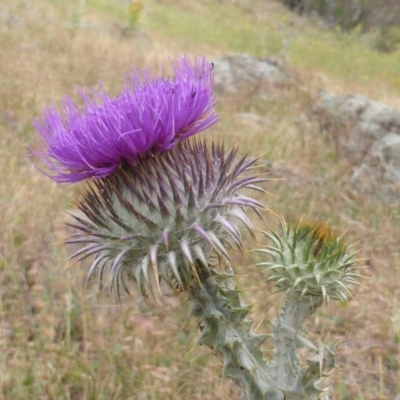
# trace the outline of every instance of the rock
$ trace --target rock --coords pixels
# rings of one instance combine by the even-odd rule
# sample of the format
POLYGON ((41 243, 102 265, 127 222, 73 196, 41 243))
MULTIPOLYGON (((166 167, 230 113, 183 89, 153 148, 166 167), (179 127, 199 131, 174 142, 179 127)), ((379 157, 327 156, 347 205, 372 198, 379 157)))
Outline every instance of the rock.
POLYGON ((380 198, 388 202, 400 201, 400 112, 384 104, 372 101, 365 97, 358 95, 336 96, 323 91, 311 110, 312 119, 316 118, 322 130, 326 132, 335 145, 338 155, 345 158, 355 168, 349 183, 361 193, 380 198))
POLYGON ((369 100, 369 98, 359 95, 336 96, 322 90, 317 101, 311 109, 312 118, 316 118, 321 128, 328 133, 329 137, 334 143, 339 155, 346 157, 350 164, 357 165, 362 162, 374 143, 390 133, 400 134, 400 113, 387 105, 369 100))
POLYGON ((363 193, 379 197, 387 202, 400 201, 400 135, 392 133, 390 133, 381 139, 375 142, 371 149, 363 161, 360 167, 355 170, 351 178, 351 185, 363 193))
POLYGON ((283 61, 276 59, 261 59, 255 58, 249 55, 229 55, 214 61, 214 69, 215 73, 214 77, 215 88, 218 94, 251 94, 249 95, 257 94, 263 97, 267 97, 267 89, 273 87, 277 87, 294 82, 294 77, 285 66, 283 61))

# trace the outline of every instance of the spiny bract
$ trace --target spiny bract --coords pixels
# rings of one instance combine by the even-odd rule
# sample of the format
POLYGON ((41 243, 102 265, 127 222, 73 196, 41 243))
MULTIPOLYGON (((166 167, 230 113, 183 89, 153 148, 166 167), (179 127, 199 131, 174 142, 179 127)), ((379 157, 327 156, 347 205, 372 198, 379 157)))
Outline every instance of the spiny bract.
POLYGON ((327 303, 331 298, 346 302, 351 291, 349 286, 358 284, 356 279, 359 275, 354 273, 350 267, 357 262, 355 258, 355 253, 348 253, 349 246, 344 243, 343 238, 339 236, 325 224, 319 222, 315 223, 300 223, 293 229, 286 227, 282 220, 282 235, 280 236, 274 232, 262 232, 275 244, 255 251, 268 254, 272 257, 272 262, 263 262, 256 265, 267 268, 273 274, 267 279, 276 285, 279 290, 296 292, 301 296, 320 296, 327 303))
POLYGON ((232 242, 241 250, 242 240, 238 222, 242 224, 253 234, 253 227, 244 209, 251 208, 259 214, 258 209, 264 205, 237 192, 242 189, 262 190, 256 184, 266 179, 255 176, 241 176, 250 170, 256 160, 246 161, 246 156, 235 161, 237 149, 232 149, 225 154, 223 145, 212 145, 210 149, 205 142, 193 141, 184 141, 173 149, 154 155, 150 153, 133 164, 126 164, 114 174, 102 179, 93 180, 78 206, 87 218, 76 217, 78 224, 72 225, 82 231, 69 239, 67 243, 88 243, 71 257, 85 258, 95 254, 95 259, 90 270, 88 280, 98 271, 101 285, 104 281, 104 273, 108 268, 111 287, 119 297, 121 287, 127 291, 126 282, 130 279, 136 281, 143 296, 147 296, 147 288, 152 289, 151 270, 158 286, 161 279, 179 290, 185 290, 198 279, 199 272, 197 268, 209 268, 211 254, 229 262, 228 250, 232 242))

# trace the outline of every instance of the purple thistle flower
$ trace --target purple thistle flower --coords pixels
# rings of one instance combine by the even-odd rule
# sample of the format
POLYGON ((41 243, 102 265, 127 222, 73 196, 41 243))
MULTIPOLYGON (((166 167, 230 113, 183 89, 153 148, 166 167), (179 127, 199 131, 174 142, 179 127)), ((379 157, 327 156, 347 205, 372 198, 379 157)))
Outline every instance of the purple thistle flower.
POLYGON ((35 119, 34 125, 43 137, 46 151, 34 153, 43 160, 54 174, 50 176, 59 183, 74 183, 91 177, 100 178, 109 175, 118 169, 121 164, 135 162, 139 157, 151 152, 159 152, 171 149, 183 140, 208 128, 217 122, 218 118, 214 111, 216 102, 213 96, 213 78, 212 67, 204 58, 196 59, 193 66, 187 57, 182 57, 175 63, 171 63, 176 77, 171 80, 163 73, 160 77, 147 71, 141 71, 142 80, 138 71, 134 69, 130 80, 125 86, 124 90, 114 99, 105 92, 93 91, 92 99, 85 91, 79 91, 85 106, 79 106, 67 97, 64 101, 64 114, 57 110, 54 104, 45 108, 42 120, 35 119))

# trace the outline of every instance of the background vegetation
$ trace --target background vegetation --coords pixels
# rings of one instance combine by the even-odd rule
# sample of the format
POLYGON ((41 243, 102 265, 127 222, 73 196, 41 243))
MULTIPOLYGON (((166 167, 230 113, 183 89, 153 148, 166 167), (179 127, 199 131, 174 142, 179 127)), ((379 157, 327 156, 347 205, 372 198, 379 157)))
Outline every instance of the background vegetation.
MULTIPOLYGON (((0 5, 0 155, 2 162, 0 186, 0 223, 2 233, 0 247, 0 399, 141 399, 223 399, 240 398, 236 389, 230 382, 221 380, 221 365, 208 348, 195 347, 198 330, 195 321, 185 321, 190 305, 182 298, 164 296, 145 306, 136 296, 123 299, 122 305, 98 294, 95 285, 82 292, 87 270, 85 263, 68 266, 61 264, 72 250, 60 244, 69 231, 65 225, 80 187, 60 187, 37 171, 28 146, 37 147, 39 143, 31 122, 44 105, 54 101, 59 104, 65 93, 76 97, 76 86, 97 86, 99 79, 112 94, 118 92, 131 65, 150 66, 158 71, 165 60, 178 54, 207 55, 210 61, 230 52, 244 52, 260 57, 280 57, 289 64, 299 83, 279 91, 262 104, 250 95, 220 98, 219 111, 222 121, 206 135, 240 145, 240 152, 270 160, 286 162, 302 178, 295 184, 291 181, 270 181, 267 188, 274 196, 263 199, 272 210, 294 220, 303 214, 329 223, 341 232, 347 230, 348 239, 362 249, 360 256, 368 258, 363 284, 349 305, 324 308, 308 326, 311 333, 340 343, 338 365, 329 382, 335 389, 335 399, 358 400, 394 399, 400 391, 400 277, 399 206, 364 197, 349 187, 350 168, 329 143, 305 118, 320 88, 339 94, 360 93, 400 109, 400 52, 378 53, 371 49, 368 37, 325 28, 316 17, 303 17, 292 14, 279 2, 260 0, 200 0, 147 0, 137 19, 126 3, 106 0, 3 0, 0 5), (256 112, 265 118, 263 125, 238 118, 237 113, 256 112)), ((259 331, 268 332, 283 299, 262 281, 265 275, 252 266, 257 260, 250 254, 233 256, 240 277, 238 283, 247 302, 254 305, 252 313, 259 331)), ((276 217, 271 213, 266 215, 267 227, 276 227, 276 217)), ((257 246, 249 239, 249 249, 257 246)), ((266 355, 270 349, 268 341, 265 346, 266 355)))
POLYGON ((290 9, 301 14, 305 13, 309 15, 316 13, 322 17, 330 26, 337 26, 346 31, 354 29, 364 32, 369 32, 373 39, 371 45, 377 50, 383 52, 390 52, 396 50, 400 44, 400 3, 396 0, 280 0, 290 9))

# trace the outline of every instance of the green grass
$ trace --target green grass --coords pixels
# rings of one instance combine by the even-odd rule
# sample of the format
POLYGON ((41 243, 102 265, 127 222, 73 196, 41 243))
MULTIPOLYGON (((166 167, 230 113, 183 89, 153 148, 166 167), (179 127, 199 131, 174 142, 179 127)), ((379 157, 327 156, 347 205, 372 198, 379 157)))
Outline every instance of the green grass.
MULTIPOLYGON (((312 24, 306 24, 277 4, 271 5, 269 10, 260 16, 248 6, 239 7, 230 2, 218 2, 205 0, 199 4, 190 2, 158 2, 150 1, 146 3, 144 14, 140 21, 139 28, 178 43, 181 47, 202 52, 206 51, 242 52, 261 57, 284 55, 293 66, 305 71, 311 70, 315 73, 322 73, 333 79, 342 81, 347 84, 358 84, 362 87, 377 84, 384 85, 386 90, 392 89, 398 93, 400 89, 400 73, 398 67, 400 60, 400 50, 392 53, 380 53, 370 48, 373 38, 373 33, 363 36, 357 28, 349 33, 336 29, 318 28, 312 24)), ((122 25, 128 24, 127 7, 120 3, 113 3, 103 0, 87 0, 85 9, 105 13, 122 25)), ((74 7, 79 8, 77 1, 74 7)))
POLYGON ((289 60, 302 69, 312 68, 316 72, 320 72, 340 80, 347 84, 355 82, 365 86, 377 84, 384 85, 389 88, 398 89, 398 81, 400 77, 398 66, 400 62, 400 52, 386 53, 380 53, 374 50, 370 49, 360 36, 358 32, 347 33, 326 31, 322 33, 313 33, 300 38, 296 40, 289 55, 289 60))
POLYGON ((204 1, 202 7, 191 5, 180 8, 171 4, 149 4, 147 14, 143 19, 142 27, 194 49, 198 46, 202 51, 205 46, 228 52, 243 52, 262 57, 280 55, 286 56, 293 66, 306 71, 310 70, 328 75, 331 79, 339 79, 347 84, 357 83, 361 86, 370 86, 376 84, 385 85, 385 89, 399 90, 400 73, 398 67, 400 63, 400 51, 389 53, 380 53, 372 49, 369 45, 372 40, 372 34, 362 36, 358 29, 348 33, 338 30, 319 29, 311 24, 300 23, 296 16, 290 15, 282 9, 271 8, 270 12, 263 18, 259 17, 256 12, 244 11, 228 2, 223 3, 204 1))

